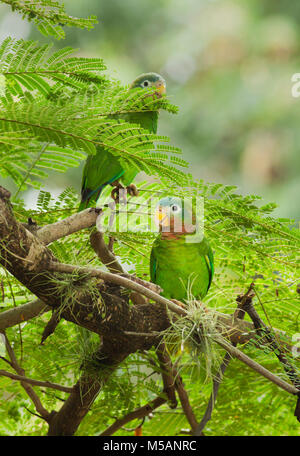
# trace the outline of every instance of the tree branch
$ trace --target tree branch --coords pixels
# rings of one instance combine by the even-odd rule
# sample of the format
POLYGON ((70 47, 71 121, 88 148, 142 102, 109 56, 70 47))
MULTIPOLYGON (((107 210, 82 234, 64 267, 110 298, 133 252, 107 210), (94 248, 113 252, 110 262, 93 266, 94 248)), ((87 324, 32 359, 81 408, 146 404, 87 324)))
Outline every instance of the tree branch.
POLYGON ((165 343, 161 342, 157 348, 156 351, 160 366, 161 372, 164 388, 163 390, 167 395, 170 408, 173 409, 177 407, 177 402, 175 390, 175 380, 173 376, 172 370, 173 368, 172 363, 170 357, 167 352, 166 348, 165 343))
POLYGON ((110 426, 98 436, 110 436, 112 435, 126 424, 131 421, 135 419, 140 419, 149 415, 154 410, 159 407, 163 404, 166 403, 166 399, 163 398, 159 396, 147 404, 129 413, 122 418, 117 420, 110 426))
POLYGON ((195 430, 198 424, 197 420, 190 404, 187 392, 184 387, 184 385, 181 377, 178 373, 176 369, 173 367, 173 376, 175 380, 175 387, 179 397, 181 404, 182 408, 191 427, 192 431, 196 431, 195 430))
POLYGON ((233 357, 235 357, 244 363, 249 367, 275 384, 279 387, 288 392, 294 395, 299 395, 299 390, 271 372, 239 350, 233 346, 229 342, 220 339, 216 339, 215 342, 221 346, 233 357))
POLYGON ((68 393, 72 392, 73 387, 65 387, 65 386, 50 382, 46 381, 41 381, 33 379, 23 376, 11 373, 7 371, 1 370, 0 371, 0 376, 4 376, 21 382, 25 382, 32 385, 37 386, 45 387, 54 389, 68 393))
MULTIPOLYGON (((186 315, 185 310, 155 292, 155 286, 135 277, 130 278, 91 268, 81 268, 76 266, 60 264, 51 251, 21 224, 17 222, 13 214, 9 201, 10 194, 0 186, 0 263, 36 296, 54 309, 60 309, 60 315, 65 319, 103 336, 103 341, 108 358, 119 352, 125 356, 138 350, 147 350, 157 342, 157 336, 151 338, 151 333, 164 331, 170 324, 166 309, 168 308, 181 317, 186 315), (58 273, 73 274, 74 278, 70 276, 70 282, 75 287, 71 305, 62 304, 62 293, 57 284, 60 278, 58 273), (121 287, 138 292, 159 304, 153 304, 137 306, 129 306, 128 299, 121 287), (95 293, 86 293, 81 285, 92 279, 102 299, 95 297, 95 293), (125 331, 139 334, 148 333, 150 337, 130 336, 125 331)), ((233 342, 244 342, 253 336, 253 324, 236 319, 232 321, 232 316, 219 313, 217 315, 223 330, 222 336, 215 341, 232 355, 238 358, 256 371, 292 394, 298 394, 297 389, 275 376, 257 363, 232 346, 223 338, 226 337, 233 342), (227 329, 224 333, 224 325, 227 329)), ((59 415, 67 419, 72 419, 72 403, 75 407, 74 427, 65 428, 61 418, 57 418, 59 425, 56 432, 69 434, 72 430, 76 429, 82 418, 88 410, 89 406, 82 409, 79 395, 74 391, 69 395, 73 397, 64 404, 66 413, 59 415)), ((87 390, 87 398, 89 389, 95 392, 99 388, 93 385, 89 379, 87 390)), ((56 433, 54 424, 52 431, 56 433)), ((81 387, 81 380, 77 389, 81 387)))
POLYGON ((52 334, 53 334, 56 328, 60 321, 59 313, 56 309, 52 314, 50 319, 47 323, 43 331, 40 344, 43 345, 46 339, 52 334))
POLYGON ((275 338, 272 333, 262 320, 254 307, 252 301, 248 301, 244 306, 245 310, 248 314, 252 320, 255 327, 258 335, 262 336, 266 341, 266 346, 271 349, 278 359, 281 364, 282 364, 285 371, 290 380, 293 384, 298 390, 298 398, 294 415, 300 423, 300 379, 294 367, 289 361, 285 352, 283 351, 275 338))
MULTIPOLYGON (((105 242, 102 233, 98 231, 91 233, 90 238, 91 245, 97 255, 100 259, 103 264, 107 267, 110 272, 114 274, 128 275, 126 274, 114 255, 105 242)), ((132 301, 135 305, 147 304, 147 299, 142 295, 133 291, 130 296, 132 301)))
POLYGON ((5 329, 19 324, 29 320, 51 310, 51 307, 47 306, 44 302, 39 299, 30 302, 16 307, 0 313, 0 331, 4 331, 5 329))
POLYGON ((46 245, 50 244, 54 241, 86 228, 89 228, 95 225, 97 218, 102 210, 98 208, 89 208, 77 213, 76 213, 69 217, 52 224, 44 226, 37 231, 36 235, 40 241, 46 245))
MULTIPOLYGON (((20 383, 33 403, 38 413, 44 420, 48 422, 50 418, 50 414, 43 406, 38 396, 30 385, 25 381, 21 380, 20 383)), ((18 363, 14 352, 5 333, 3 331, 2 333, 5 339, 6 348, 10 358, 13 369, 22 377, 25 377, 25 373, 24 369, 20 367, 18 363)))
MULTIPOLYGON (((152 345, 155 339, 149 338, 145 340, 139 337, 126 336, 122 331, 126 330, 140 332, 163 331, 169 326, 168 317, 165 310, 154 305, 130 306, 128 302, 128 297, 121 288, 111 283, 105 283, 101 280, 96 281, 80 273, 70 280, 70 286, 74 287, 71 303, 62 305, 62 295, 64 291, 59 286, 59 276, 55 273, 51 273, 47 267, 51 261, 56 260, 52 252, 21 224, 17 222, 13 215, 9 201, 9 193, 0 186, 0 263, 35 295, 54 310, 59 308, 60 316, 65 319, 103 336, 110 335, 110 349, 112 353, 122 347, 123 351, 132 352, 139 350, 148 350, 152 345), (90 282, 94 292, 89 294, 84 290, 84 286, 90 282), (99 313, 99 305, 103 309, 99 313)), ((154 284, 149 284, 149 289, 156 288, 154 284)), ((134 278, 137 283, 144 282, 140 279, 134 278)))
POLYGON ((65 436, 74 435, 79 425, 91 408, 100 391, 107 381, 110 376, 118 366, 120 362, 124 360, 129 353, 117 352, 113 355, 107 353, 104 346, 102 346, 96 355, 99 360, 99 371, 102 367, 102 376, 100 372, 97 378, 94 377, 85 372, 74 386, 71 393, 58 412, 54 412, 50 421, 48 435, 51 436, 65 436))
POLYGON ((290 380, 299 391, 300 389, 300 379, 296 371, 289 361, 286 355, 283 351, 273 335, 269 329, 262 320, 251 302, 247 302, 244 307, 245 310, 248 314, 252 320, 255 327, 258 335, 262 337, 266 340, 265 346, 274 352, 274 353, 282 365, 286 373, 290 380))
POLYGON ((106 266, 111 273, 124 274, 124 270, 108 247, 105 242, 102 233, 98 231, 91 233, 90 238, 90 242, 92 247, 97 255, 100 259, 102 263, 106 266))
MULTIPOLYGON (((226 370, 231 359, 231 357, 227 351, 220 366, 219 370, 213 380, 212 392, 210 396, 208 404, 205 412, 201 421, 197 426, 194 433, 195 436, 200 436, 207 423, 211 418, 215 403, 218 395, 219 387, 223 379, 224 374, 226 370)), ((238 296, 237 300, 238 306, 234 314, 234 319, 243 319, 245 315, 244 307, 247 301, 251 301, 254 295, 253 288, 254 284, 252 283, 246 293, 242 296, 238 296)), ((235 347, 236 345, 234 342, 233 344, 235 347)))

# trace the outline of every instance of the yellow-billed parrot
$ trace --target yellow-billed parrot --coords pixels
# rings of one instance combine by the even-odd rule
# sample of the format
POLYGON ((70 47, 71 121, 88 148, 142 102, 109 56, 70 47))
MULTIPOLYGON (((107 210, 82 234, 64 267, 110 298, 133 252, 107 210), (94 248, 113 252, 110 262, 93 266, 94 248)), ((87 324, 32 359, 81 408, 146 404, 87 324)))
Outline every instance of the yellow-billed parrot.
POLYGON ((204 236, 194 236, 196 228, 196 223, 194 211, 192 205, 178 197, 166 197, 160 200, 156 209, 156 218, 158 221, 160 232, 153 245, 151 253, 150 264, 150 271, 151 281, 160 286, 163 290, 161 294, 166 298, 183 302, 191 296, 197 299, 202 299, 207 293, 212 281, 214 270, 214 264, 213 253, 208 241, 204 236))
MULTIPOLYGON (((123 186, 128 187, 132 183, 138 172, 135 168, 131 170, 122 167, 117 157, 104 149, 103 147, 97 146, 96 154, 88 157, 85 164, 83 172, 82 180, 80 211, 95 204, 99 197, 104 187, 110 184, 114 184, 120 181, 123 186)), ((146 73, 137 77, 130 86, 129 90, 139 88, 143 89, 148 88, 155 88, 154 94, 159 97, 166 93, 166 83, 161 75, 154 73, 146 73)), ((119 116, 126 121, 138 124, 143 128, 147 130, 151 133, 156 133, 157 129, 158 111, 146 111, 144 112, 134 112, 119 116)), ((134 193, 134 186, 128 188, 134 193)))

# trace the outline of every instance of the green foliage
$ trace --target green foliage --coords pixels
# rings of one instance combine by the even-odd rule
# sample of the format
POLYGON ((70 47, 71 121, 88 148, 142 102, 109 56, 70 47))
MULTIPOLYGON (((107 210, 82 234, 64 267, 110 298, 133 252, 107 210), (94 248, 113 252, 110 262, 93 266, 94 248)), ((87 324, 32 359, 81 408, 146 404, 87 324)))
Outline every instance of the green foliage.
MULTIPOLYGON (((104 75, 105 65, 101 59, 74 57, 74 50, 69 47, 51 53, 51 46, 28 41, 7 38, 0 47, 0 175, 13 181, 16 188, 12 201, 14 213, 20 222, 26 222, 29 216, 40 226, 57 222, 77 211, 79 194, 67 187, 57 198, 41 188, 57 172, 65 173, 69 168, 77 166, 100 145, 117 157, 125 167, 134 167, 156 178, 139 184, 141 200, 129 198, 130 216, 133 226, 138 227, 136 215, 144 212, 150 198, 171 195, 204 199, 204 229, 215 253, 215 277, 204 304, 225 313, 235 311, 237 295, 246 291, 251 282, 255 281, 254 305, 267 324, 285 332, 287 339, 299 331, 299 302, 297 290, 300 238, 299 231, 292 220, 276 219, 272 214, 276 204, 262 204, 256 195, 241 196, 235 187, 195 180, 181 169, 187 165, 166 135, 153 135, 128 121, 127 113, 155 110, 177 113, 177 108, 165 98, 158 99, 151 96, 151 90, 129 91, 117 81, 104 75), (27 187, 40 188, 35 209, 28 209, 22 198, 27 187)), ((297 430, 293 415, 294 399, 236 361, 232 361, 221 387, 216 410, 206 430, 207 435, 277 435, 281 432, 296 436, 297 430)), ((99 338, 62 320, 52 336, 41 347, 40 339, 50 313, 8 330, 7 334, 28 376, 71 386, 80 377, 83 367, 99 376, 98 366, 92 354, 99 343, 99 338)), ((111 377, 78 430, 80 435, 95 435, 119 418, 161 394, 162 384, 154 351, 136 353, 127 358, 111 377)), ((27 411, 32 405, 18 383, 1 376, 1 393, 6 400, 1 402, 0 435, 39 435, 46 432, 46 425, 27 411)), ((37 2, 22 1, 4 1, 36 23, 42 32, 57 37, 63 37, 61 24, 90 28, 95 21, 72 18, 65 13, 62 5, 49 0, 37 2)), ((115 237, 114 251, 126 270, 149 280, 149 256, 155 233, 144 231, 115 232, 106 233, 115 237)), ((209 397, 211 384, 204 383, 207 365, 209 371, 214 348, 205 339, 207 356, 196 360, 188 354, 182 355, 180 370, 197 418, 201 419, 209 397)), ((64 263, 102 267, 89 242, 89 230, 84 230, 52 243, 50 247, 55 256, 64 263)), ((144 435, 180 435, 188 424, 181 409, 171 410, 164 405, 143 425, 144 435)), ((8 310, 34 299, 31 293, 3 269, 0 273, 0 311, 8 310)), ((52 285, 60 287, 64 306, 71 306, 75 288, 84 286, 87 293, 98 295, 94 284, 75 276, 60 277, 52 285)), ((249 344, 242 348, 251 356, 277 374, 285 376, 274 355, 249 344)), ((67 394, 48 391, 42 393, 43 404, 50 409, 58 410, 67 394)), ((115 215, 119 221, 123 212, 120 205, 115 215)), ((299 360, 292 359, 295 369, 299 369, 299 360)), ((131 432, 123 429, 117 433, 125 436, 131 432)), ((102 193, 106 199, 110 192, 108 188, 102 193)))
POLYGON ((33 21, 37 26, 39 31, 46 36, 52 36, 55 38, 60 39, 66 37, 62 26, 76 27, 88 29, 91 29, 97 21, 96 17, 92 16, 86 19, 73 17, 67 14, 64 8, 64 4, 58 1, 52 0, 5 0, 1 0, 1 2, 10 5, 13 11, 16 11, 22 14, 23 18, 25 18, 29 21, 33 21))
POLYGON ((71 57, 72 48, 65 48, 48 56, 50 45, 41 46, 33 42, 17 41, 7 38, 0 48, 0 73, 4 79, 4 94, 1 99, 0 132, 0 151, 2 164, 1 175, 12 177, 20 188, 25 189, 25 184, 37 186, 36 181, 28 180, 31 175, 41 178, 48 177, 40 168, 64 171, 64 166, 76 166, 83 157, 79 152, 94 153, 97 146, 103 147, 113 154, 118 156, 126 167, 135 167, 149 174, 157 174, 166 179, 179 181, 186 177, 177 167, 187 165, 181 158, 171 155, 180 151, 176 148, 161 142, 169 142, 166 136, 152 135, 138 126, 116 118, 121 115, 126 119, 126 113, 160 109, 176 112, 176 108, 164 99, 156 100, 150 96, 151 90, 134 91, 130 94, 115 81, 109 81, 98 74, 105 69, 101 59, 90 59, 71 57), (10 153, 15 159, 13 163, 10 159, 10 153))
POLYGON ((32 143, 30 139, 26 140, 21 132, 19 134, 7 132, 3 138, 3 142, 0 141, 3 147, 0 146, 0 155, 1 173, 3 177, 11 177, 18 187, 15 197, 20 191, 25 190, 27 185, 40 189, 41 183, 38 179, 46 179, 50 170, 63 173, 71 167, 77 167, 85 155, 79 151, 75 151, 67 147, 63 148, 47 143, 39 145, 32 143), (10 150, 9 145, 10 140, 14 142, 13 146, 15 149, 10 150), (14 143, 20 140, 20 145, 14 143))
POLYGON ((7 88, 6 92, 10 101, 12 96, 22 97, 25 91, 32 91, 36 90, 46 97, 53 89, 54 82, 56 91, 66 85, 78 89, 86 87, 93 83, 99 84, 105 80, 98 75, 106 68, 102 60, 103 59, 74 57, 74 49, 69 47, 61 49, 53 53, 49 56, 52 44, 41 45, 36 42, 20 40, 14 40, 8 37, 2 43, 0 47, 0 63, 1 73, 6 79, 7 88))

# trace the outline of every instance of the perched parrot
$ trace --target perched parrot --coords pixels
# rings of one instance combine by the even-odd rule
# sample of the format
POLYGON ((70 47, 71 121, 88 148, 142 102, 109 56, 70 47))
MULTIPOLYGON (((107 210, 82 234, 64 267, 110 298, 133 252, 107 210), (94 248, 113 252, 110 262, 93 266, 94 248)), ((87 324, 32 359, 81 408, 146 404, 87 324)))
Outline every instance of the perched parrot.
MULTIPOLYGON (((79 210, 80 211, 95 204, 105 186, 111 184, 118 184, 120 179, 123 185, 128 188, 129 193, 134 193, 136 186, 130 185, 138 173, 137 169, 123 169, 117 157, 98 145, 96 154, 88 157, 84 167, 82 180, 81 199, 79 210)), ((155 93, 158 98, 166 93, 166 85, 165 81, 159 74, 153 73, 147 73, 141 75, 134 80, 129 89, 142 88, 155 88, 155 93)), ((146 111, 144 112, 135 112, 129 113, 119 117, 126 121, 138 124, 143 128, 147 130, 151 133, 156 133, 157 129, 158 111, 146 111)))
POLYGON ((176 197, 165 197, 158 203, 155 216, 158 222, 160 233, 153 244, 150 261, 150 269, 151 281, 162 288, 162 295, 171 300, 184 302, 190 294, 197 299, 202 299, 207 293, 212 281, 214 270, 214 263, 212 250, 206 238, 191 238, 194 234, 196 229, 195 220, 195 216, 193 213, 192 206, 180 198, 176 197))

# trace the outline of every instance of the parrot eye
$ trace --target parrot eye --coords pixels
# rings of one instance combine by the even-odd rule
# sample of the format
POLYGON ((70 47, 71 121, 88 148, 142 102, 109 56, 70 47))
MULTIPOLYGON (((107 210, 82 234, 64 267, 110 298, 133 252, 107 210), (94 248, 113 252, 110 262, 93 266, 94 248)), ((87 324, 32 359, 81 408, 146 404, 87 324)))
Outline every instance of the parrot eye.
POLYGON ((178 212, 179 210, 179 206, 175 205, 172 205, 171 208, 172 212, 178 212))
POLYGON ((142 83, 143 87, 148 87, 149 86, 149 82, 150 81, 146 80, 142 83))

